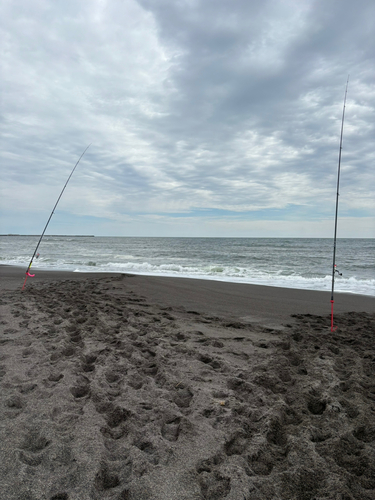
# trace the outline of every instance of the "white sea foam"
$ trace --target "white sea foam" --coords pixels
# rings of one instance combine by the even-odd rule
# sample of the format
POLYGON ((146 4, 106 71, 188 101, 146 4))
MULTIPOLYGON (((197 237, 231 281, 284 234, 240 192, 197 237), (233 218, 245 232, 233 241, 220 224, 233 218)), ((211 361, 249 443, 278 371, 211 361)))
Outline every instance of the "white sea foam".
MULTIPOLYGON (((39 246, 40 257, 34 260, 32 269, 68 270, 78 272, 115 272, 148 275, 195 278, 282 287, 316 290, 331 290, 332 246, 330 240, 270 239, 220 239, 148 238, 49 238, 39 246)), ((375 296, 375 285, 374 240, 339 240, 337 261, 342 276, 336 275, 335 282, 335 291, 368 295, 375 296)), ((35 237, 0 237, 0 263, 18 266, 27 267, 36 244, 35 237)))

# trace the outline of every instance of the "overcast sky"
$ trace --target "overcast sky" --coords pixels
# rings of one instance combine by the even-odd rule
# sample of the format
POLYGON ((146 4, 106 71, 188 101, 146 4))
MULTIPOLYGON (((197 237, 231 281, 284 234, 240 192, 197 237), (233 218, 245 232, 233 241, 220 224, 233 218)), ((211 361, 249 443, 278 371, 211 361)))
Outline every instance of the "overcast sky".
POLYGON ((0 0, 1 52, 1 168, 0 233, 40 234, 74 165, 88 144, 92 144, 76 169, 50 223, 47 234, 85 234, 131 236, 230 236, 333 237, 340 132, 346 81, 350 73, 345 119, 341 171, 338 237, 375 237, 374 201, 375 172, 375 0, 0 0))

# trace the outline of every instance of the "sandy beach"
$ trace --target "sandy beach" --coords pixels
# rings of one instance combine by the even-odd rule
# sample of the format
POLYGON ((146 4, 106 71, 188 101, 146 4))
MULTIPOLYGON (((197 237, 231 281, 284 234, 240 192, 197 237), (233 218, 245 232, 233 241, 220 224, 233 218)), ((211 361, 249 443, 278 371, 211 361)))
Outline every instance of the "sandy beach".
POLYGON ((3 500, 84 500, 88 499, 145 500, 369 500, 375 498, 375 298, 341 293, 335 295, 335 333, 330 333, 330 293, 177 278, 36 271, 36 278, 30 278, 23 293, 24 269, 0 265, 0 491, 3 500))

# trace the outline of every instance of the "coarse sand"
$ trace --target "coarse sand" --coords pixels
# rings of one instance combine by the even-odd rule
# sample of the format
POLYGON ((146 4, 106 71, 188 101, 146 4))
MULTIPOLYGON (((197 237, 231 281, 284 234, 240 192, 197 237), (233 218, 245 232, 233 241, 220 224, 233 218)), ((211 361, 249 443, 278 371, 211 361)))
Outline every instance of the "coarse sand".
POLYGON ((0 496, 2 500, 222 500, 375 500, 375 298, 338 293, 335 298, 335 332, 331 333, 329 293, 197 280, 120 275, 36 271, 36 278, 29 278, 22 293, 24 270, 0 265, 0 496))

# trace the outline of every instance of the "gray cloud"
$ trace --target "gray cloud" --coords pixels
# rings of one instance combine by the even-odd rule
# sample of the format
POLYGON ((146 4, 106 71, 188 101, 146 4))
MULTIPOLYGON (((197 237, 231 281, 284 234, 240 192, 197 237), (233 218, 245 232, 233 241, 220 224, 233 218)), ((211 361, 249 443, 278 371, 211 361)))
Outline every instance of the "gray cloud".
POLYGON ((37 232, 47 210, 47 215, 78 156, 89 142, 93 143, 76 172, 59 208, 68 217, 63 232, 68 232, 72 214, 85 232, 85 216, 97 217, 100 234, 176 234, 183 226, 187 236, 197 234, 210 224, 216 235, 228 235, 227 217, 234 221, 238 235, 256 235, 260 226, 275 235, 274 219, 282 220, 286 236, 293 220, 310 225, 313 236, 320 235, 316 225, 321 220, 321 236, 327 235, 328 221, 333 212, 341 115, 346 78, 350 74, 344 141, 340 208, 347 221, 347 235, 375 236, 374 224, 368 222, 373 213, 374 151, 375 4, 371 0, 333 1, 250 0, 181 1, 167 0, 57 2, 16 0, 1 3, 2 71, 1 105, 2 199, 1 232, 22 232, 24 213, 31 215, 30 232, 37 232))

